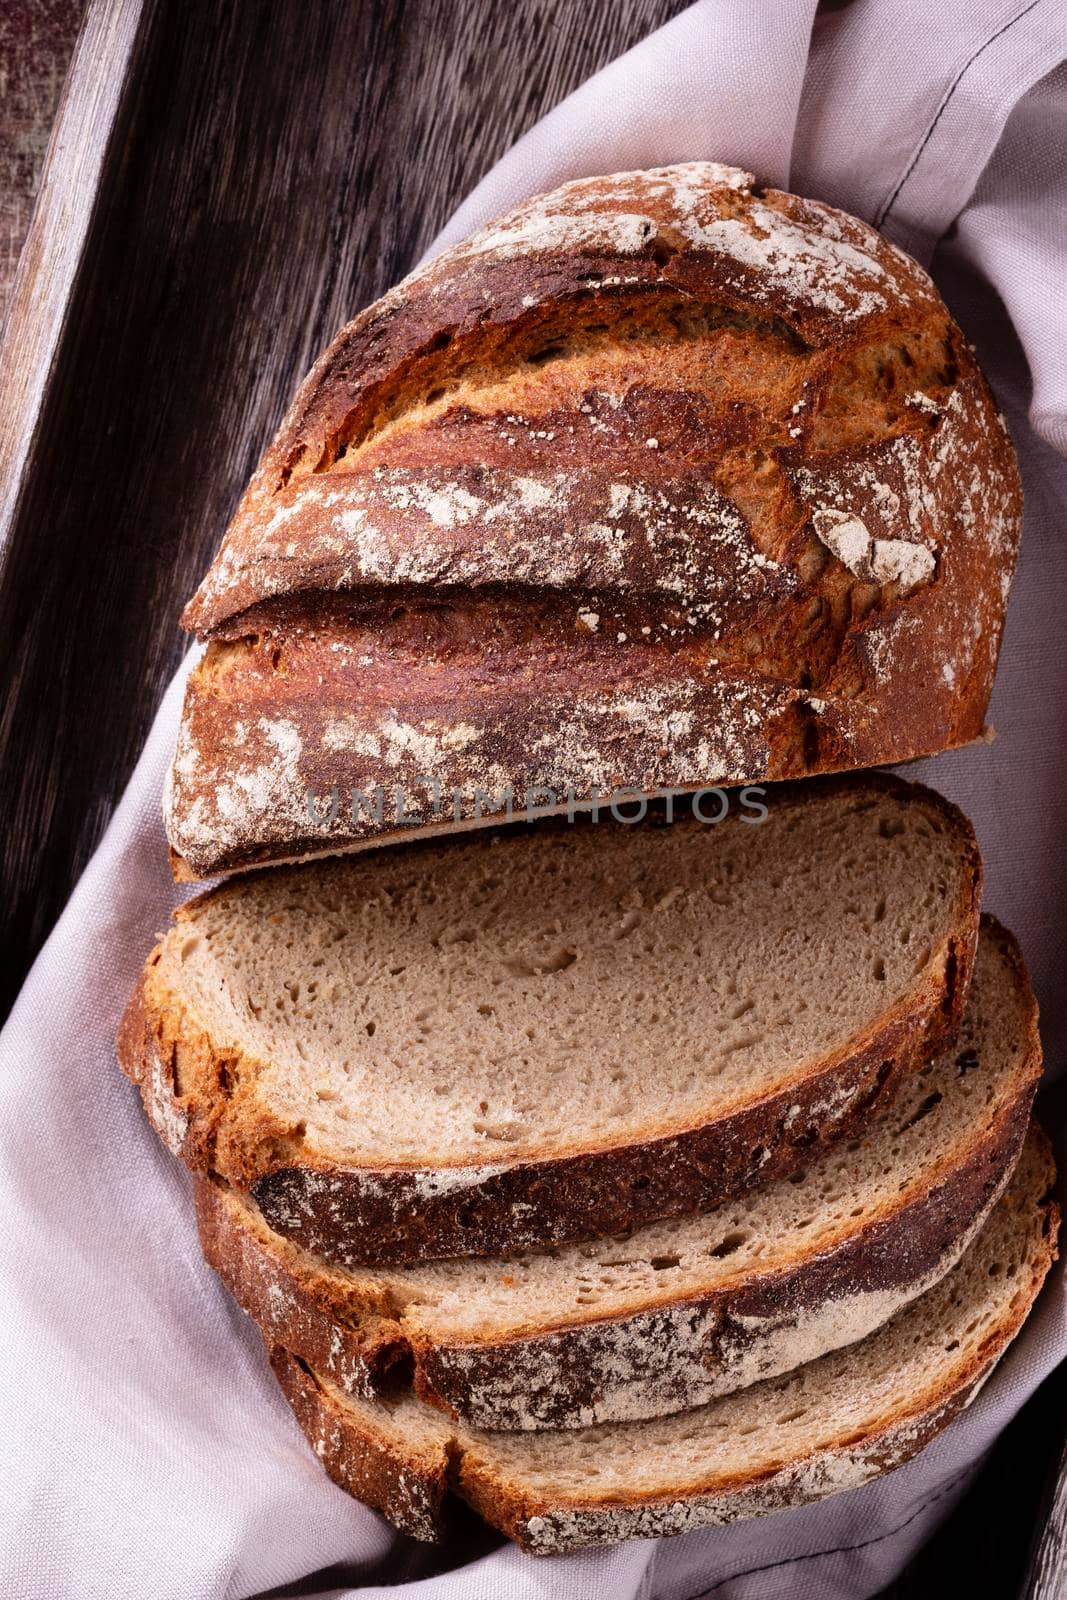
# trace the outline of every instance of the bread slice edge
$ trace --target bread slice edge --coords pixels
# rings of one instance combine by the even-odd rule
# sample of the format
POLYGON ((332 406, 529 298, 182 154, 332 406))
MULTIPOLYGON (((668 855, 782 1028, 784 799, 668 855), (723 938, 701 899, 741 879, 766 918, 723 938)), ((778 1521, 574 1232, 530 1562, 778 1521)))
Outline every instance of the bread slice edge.
POLYGON ((375 1467, 376 1483, 388 1480, 373 1504, 403 1530, 423 1539, 443 1537, 447 1527, 449 1489, 467 1502, 490 1523, 533 1554, 559 1553, 630 1538, 659 1537, 803 1504, 863 1483, 906 1462, 971 1403, 1022 1326, 1056 1256, 1059 1209, 1051 1193, 1055 1172, 1048 1140, 1034 1124, 1031 1137, 1042 1180, 1031 1226, 1027 1281, 1002 1308, 978 1348, 921 1393, 910 1392, 859 1436, 848 1436, 794 1460, 768 1462, 765 1469, 720 1475, 713 1481, 679 1485, 675 1494, 562 1493, 550 1498, 494 1459, 492 1435, 467 1435, 424 1406, 416 1412, 418 1437, 411 1442, 406 1426, 412 1410, 356 1406, 306 1364, 278 1345, 270 1353, 275 1374, 327 1472, 351 1492, 369 1475, 361 1463, 365 1451, 373 1464, 385 1452, 393 1477, 404 1475, 403 1493, 391 1489, 392 1478, 375 1467))
MULTIPOLYGON (((152 952, 119 1029, 118 1056, 124 1071, 140 1088, 149 1117, 167 1146, 193 1168, 252 1191, 269 1224, 314 1253, 343 1264, 396 1264, 460 1255, 496 1255, 615 1232, 650 1220, 700 1210, 806 1165, 814 1147, 861 1132, 869 1117, 890 1103, 907 1073, 930 1057, 959 1024, 971 977, 978 931, 982 864, 971 825, 958 809, 931 790, 882 774, 798 787, 813 794, 871 786, 908 796, 908 804, 931 807, 959 836, 961 863, 957 901, 914 989, 847 1041, 786 1083, 712 1117, 681 1127, 643 1126, 613 1144, 574 1142, 570 1149, 483 1164, 464 1162, 425 1168, 337 1163, 255 1098, 256 1065, 234 1048, 217 1044, 181 1000, 158 981, 159 946, 152 952)), ((178 911, 179 921, 195 915, 196 900, 178 911)))

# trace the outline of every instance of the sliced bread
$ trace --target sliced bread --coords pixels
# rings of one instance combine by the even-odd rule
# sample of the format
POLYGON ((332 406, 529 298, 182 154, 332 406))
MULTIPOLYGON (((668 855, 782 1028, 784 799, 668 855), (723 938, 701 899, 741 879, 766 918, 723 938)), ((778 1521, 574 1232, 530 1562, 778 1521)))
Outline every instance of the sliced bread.
POLYGON ((809 1164, 816 1144, 855 1133, 959 1022, 977 934, 980 856, 968 821, 937 794, 892 778, 869 775, 775 790, 762 824, 735 810, 723 823, 543 825, 485 839, 448 841, 268 872, 231 882, 179 909, 175 926, 151 955, 120 1032, 119 1055, 165 1141, 191 1164, 251 1191, 269 1225, 312 1251, 345 1264, 496 1254, 609 1233, 658 1217, 687 1214, 809 1164))
POLYGON ((1022 1324, 1055 1257, 1058 1212, 1050 1193, 1055 1171, 1046 1139, 1035 1129, 1008 1189, 974 1243, 949 1275, 865 1341, 692 1411, 653 1421, 609 1424, 580 1431, 528 1434, 479 1432, 459 1426, 405 1392, 386 1402, 357 1399, 280 1347, 271 1352, 274 1370, 306 1436, 330 1476, 419 1539, 442 1536, 449 1490, 468 1501, 486 1520, 530 1551, 547 1554, 630 1538, 671 1534, 802 1504, 859 1485, 912 1457, 973 1398, 1022 1324))
POLYGON ((952 1048, 910 1076, 893 1106, 863 1138, 820 1153, 807 1170, 706 1214, 646 1225, 629 1235, 511 1259, 457 1260, 375 1272, 333 1268, 270 1230, 249 1198, 213 1180, 197 1180, 197 1215, 205 1256, 271 1343, 284 1346, 344 1391, 368 1398, 393 1391, 397 1369, 412 1369, 415 1391, 470 1425, 493 1429, 562 1428, 653 1417, 687 1409, 863 1338, 950 1270, 1002 1191, 1021 1149, 1040 1066, 1035 1003, 1014 940, 985 917, 964 1022, 952 1048))

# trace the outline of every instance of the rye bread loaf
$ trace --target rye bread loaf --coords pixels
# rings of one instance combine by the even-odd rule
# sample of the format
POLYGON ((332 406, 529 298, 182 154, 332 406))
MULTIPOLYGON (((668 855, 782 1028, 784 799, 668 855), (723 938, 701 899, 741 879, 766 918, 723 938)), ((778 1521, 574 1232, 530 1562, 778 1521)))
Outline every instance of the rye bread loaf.
POLYGON ((151 955, 120 1032, 119 1055, 164 1140, 192 1166, 250 1190, 271 1228, 342 1265, 505 1253, 618 1231, 646 1220, 690 1213, 808 1164, 818 1143, 852 1135, 959 1023, 977 936, 980 857, 967 819, 936 794, 894 778, 866 776, 782 787, 760 825, 734 814, 719 825, 542 825, 486 841, 460 838, 236 878, 178 910, 173 928, 151 955))
POLYGON ((349 1395, 288 1352, 275 1347, 271 1363, 300 1424, 330 1477, 419 1539, 439 1539, 445 1530, 449 1491, 467 1501, 491 1524, 534 1553, 552 1553, 630 1538, 660 1536, 790 1507, 858 1486, 913 1456, 972 1399, 1020 1328, 1055 1257, 1058 1212, 1050 1192, 1055 1174, 1048 1143, 1035 1128, 1008 1190, 954 1271, 866 1340, 700 1408, 663 1419, 539 1434, 491 1433, 461 1427, 405 1392, 383 1403, 349 1395))
POLYGON ((414 1268, 361 1272, 331 1267, 270 1230, 247 1197, 204 1178, 195 1184, 198 1223, 205 1256, 271 1345, 282 1345, 343 1391, 370 1399, 394 1391, 397 1371, 411 1371, 415 1392, 473 1427, 512 1430, 571 1427, 652 1417, 691 1408, 863 1338, 950 1271, 1001 1193, 1020 1153, 1040 1068, 1035 1002, 1013 939, 985 918, 964 1020, 952 1047, 909 1077, 892 1108, 864 1137, 820 1154, 810 1168, 709 1213, 645 1226, 627 1235, 516 1258, 447 1261, 414 1268))
POLYGON ((1020 496, 1013 450, 973 355, 924 270, 863 223, 817 202, 758 187, 748 174, 707 162, 580 181, 529 202, 415 273, 343 329, 309 375, 243 498, 220 552, 184 619, 210 646, 190 680, 165 809, 176 874, 189 877, 376 842, 400 832, 484 821, 483 790, 545 807, 623 787, 687 789, 901 761, 974 739, 983 728, 1019 531, 1020 496), (353 809, 351 791, 380 800, 353 809))

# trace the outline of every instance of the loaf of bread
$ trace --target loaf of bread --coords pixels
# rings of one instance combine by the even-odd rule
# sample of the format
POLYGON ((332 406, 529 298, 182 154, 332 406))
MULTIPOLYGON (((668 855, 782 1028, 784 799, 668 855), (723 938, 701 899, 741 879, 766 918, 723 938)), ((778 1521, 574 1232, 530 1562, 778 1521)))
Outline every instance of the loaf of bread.
POLYGON ((418 1537, 438 1537, 453 1493, 530 1551, 665 1534, 800 1503, 861 1483, 912 1455, 972 1397, 1022 1322, 1055 1253, 1051 1155, 1028 1117, 1041 1061, 1034 1000, 1014 941, 979 912, 981 860, 969 822, 941 797, 892 777, 826 775, 903 761, 969 742, 982 733, 1020 531, 1020 488, 1011 442, 970 348, 924 270, 861 221, 711 162, 581 180, 528 202, 418 270, 339 333, 300 389, 184 619, 206 648, 190 675, 164 806, 175 876, 244 875, 183 906, 148 962, 120 1029, 119 1055, 163 1141, 193 1169, 204 1254, 261 1329, 282 1388, 330 1475, 418 1537), (403 840, 404 850, 312 861, 403 840))
POLYGON ((1058 1211, 1050 1192, 1055 1173, 1048 1142, 1035 1128, 1007 1192, 953 1272, 866 1340, 695 1410, 652 1421, 608 1424, 577 1431, 524 1434, 476 1431, 456 1424, 409 1394, 394 1394, 386 1404, 351 1395, 280 1347, 271 1351, 275 1373, 322 1465, 334 1479, 418 1539, 437 1540, 447 1528, 449 1495, 465 1499, 491 1524, 534 1553, 547 1554, 626 1539, 666 1535, 804 1504, 863 1484, 909 1459, 971 1402, 1023 1322, 1055 1257, 1058 1211))
POLYGON ((1040 1068, 1035 1002, 1013 939, 986 919, 964 1021, 951 1047, 909 1077, 888 1114, 874 1121, 866 1137, 817 1152, 809 1168, 711 1211, 544 1253, 363 1270, 333 1267, 270 1230, 249 1197, 210 1179, 196 1181, 197 1214, 204 1255, 271 1344, 282 1346, 344 1392, 370 1399, 394 1394, 397 1372, 411 1372, 415 1392, 475 1428, 524 1431, 644 1419, 692 1408, 862 1339, 949 1272, 1001 1193, 1019 1157, 1040 1068))
POLYGON ((490 839, 471 836, 245 875, 179 908, 174 926, 149 958, 120 1035, 120 1058, 164 1140, 191 1165, 250 1190, 269 1224, 305 1248, 344 1265, 506 1253, 612 1232, 656 1218, 692 1212, 808 1164, 817 1145, 853 1135, 960 1022, 976 944, 981 863, 972 829, 959 811, 930 791, 888 776, 866 775, 781 786, 763 823, 568 824, 551 820, 490 839))
POLYGON ((220 552, 184 619, 209 646, 190 679, 165 809, 175 871, 182 878, 355 847, 413 831, 478 824, 512 797, 517 811, 579 805, 618 789, 694 789, 900 761, 975 739, 983 728, 1019 531, 1020 494, 1012 447, 971 351, 924 271, 866 225, 821 203, 758 187, 748 174, 708 162, 576 182, 525 204, 419 270, 342 330, 308 377, 244 496, 220 552))

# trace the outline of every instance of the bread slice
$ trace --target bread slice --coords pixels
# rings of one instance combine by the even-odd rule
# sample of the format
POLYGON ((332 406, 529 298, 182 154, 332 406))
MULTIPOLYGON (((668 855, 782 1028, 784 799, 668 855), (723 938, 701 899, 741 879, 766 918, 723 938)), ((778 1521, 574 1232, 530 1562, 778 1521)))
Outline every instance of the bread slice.
POLYGON ((370 1398, 391 1391, 398 1368, 411 1369, 416 1392, 472 1426, 505 1430, 573 1427, 658 1416, 689 1408, 863 1338, 950 1271, 1001 1193, 1019 1155, 1041 1066, 1035 1002, 1013 939, 986 918, 961 1033, 945 1054, 910 1075, 893 1107, 864 1138, 823 1151, 808 1170, 709 1213, 648 1225, 628 1235, 516 1258, 466 1259, 377 1272, 332 1268, 270 1230, 249 1198, 207 1179, 197 1180, 197 1213, 204 1255, 272 1344, 283 1345, 344 1391, 370 1398))
POLYGON ((481 1432, 459 1426, 405 1392, 387 1402, 359 1400, 279 1347, 272 1354, 273 1368, 302 1427, 330 1476, 419 1539, 442 1536, 448 1490, 468 1501, 486 1520, 533 1553, 551 1553, 630 1538, 666 1535, 797 1505, 857 1486, 913 1456, 972 1399, 1020 1328, 1055 1257, 1058 1213, 1050 1192, 1055 1173, 1047 1140, 1035 1129, 1007 1191, 972 1246, 947 1278, 862 1342, 693 1411, 654 1421, 608 1424, 579 1431, 526 1434, 481 1432))
POLYGON ((231 882, 178 910, 174 927, 152 954, 120 1033, 119 1054, 164 1139, 194 1166, 251 1190, 269 1225, 314 1252, 346 1264, 504 1253, 617 1231, 648 1219, 690 1213, 809 1163, 816 1144, 854 1133, 959 1021, 977 934, 980 861, 972 829, 960 812, 930 791, 887 777, 867 776, 775 791, 762 824, 736 809, 719 826, 540 825, 497 838, 453 841, 270 872, 231 882))

